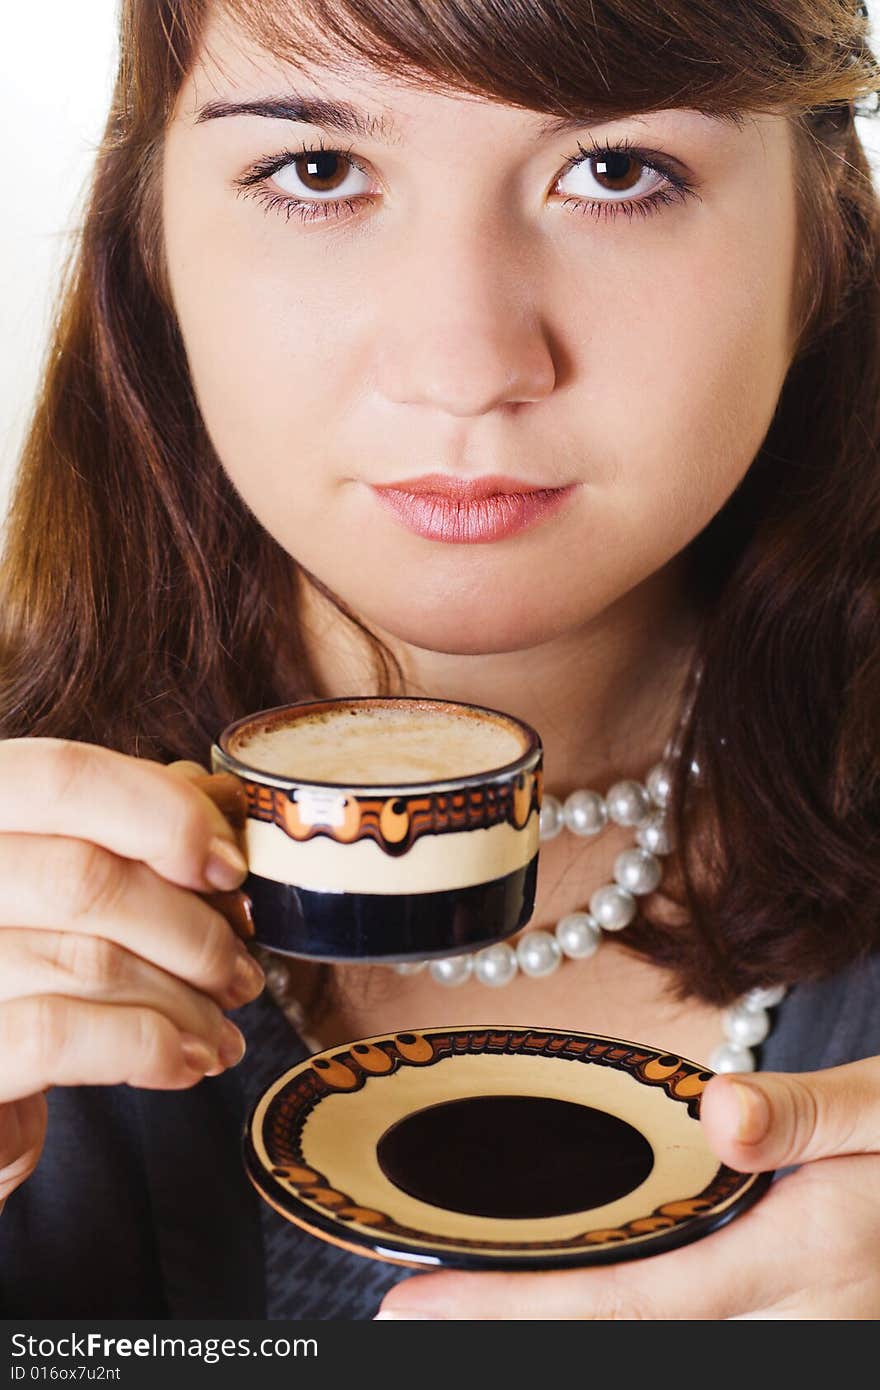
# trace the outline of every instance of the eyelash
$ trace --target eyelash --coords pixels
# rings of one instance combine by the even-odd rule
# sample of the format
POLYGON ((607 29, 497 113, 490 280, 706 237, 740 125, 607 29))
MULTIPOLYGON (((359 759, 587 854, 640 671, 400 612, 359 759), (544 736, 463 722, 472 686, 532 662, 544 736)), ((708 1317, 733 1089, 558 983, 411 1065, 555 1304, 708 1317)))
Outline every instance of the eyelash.
MULTIPOLYGON (((700 199, 696 187, 667 164, 659 155, 640 149, 626 138, 600 144, 593 141, 588 148, 577 141, 578 154, 567 158, 557 181, 573 168, 597 156, 620 153, 630 154, 644 168, 663 175, 668 182, 648 196, 634 200, 623 199, 591 200, 563 194, 563 206, 577 212, 606 220, 620 216, 649 216, 661 207, 684 202, 691 197, 700 199)), ((285 213, 287 222, 293 215, 307 223, 341 217, 346 207, 350 214, 357 213, 357 203, 372 199, 375 195, 363 193, 354 198, 302 200, 268 189, 266 181, 281 168, 305 155, 324 152, 340 156, 361 172, 368 173, 350 151, 325 146, 323 139, 318 146, 303 144, 299 150, 285 150, 259 161, 234 183, 237 196, 255 198, 267 212, 285 213)))

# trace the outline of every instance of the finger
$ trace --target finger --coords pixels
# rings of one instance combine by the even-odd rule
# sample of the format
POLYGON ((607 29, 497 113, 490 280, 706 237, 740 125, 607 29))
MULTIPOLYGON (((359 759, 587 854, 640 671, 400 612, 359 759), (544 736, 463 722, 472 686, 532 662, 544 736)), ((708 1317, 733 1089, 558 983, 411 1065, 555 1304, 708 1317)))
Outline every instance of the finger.
POLYGON ((166 765, 169 772, 183 777, 188 780, 193 781, 211 776, 209 769, 192 760, 176 760, 166 765))
POLYGON ((144 861, 169 881, 186 888, 231 890, 241 884, 247 870, 231 826, 213 800, 184 776, 170 774, 163 765, 83 742, 40 737, 0 740, 0 831, 73 836, 91 841, 127 859, 144 861))
POLYGON ((247 815, 247 797, 241 781, 229 772, 212 773, 195 762, 179 761, 168 765, 169 772, 182 777, 208 796, 230 824, 238 831, 243 830, 247 815))
POLYGON ((47 1106, 45 1094, 37 1093, 0 1107, 0 1210, 11 1192, 27 1179, 35 1168, 44 1143, 47 1119, 47 1106))
POLYGON ((221 1064, 218 1056, 203 1039, 182 1034, 169 1019, 155 1010, 141 1006, 112 1005, 58 996, 31 996, 0 1004, 0 1102, 19 1099, 53 1085, 127 1084, 150 1089, 178 1089, 190 1085, 221 1064))
POLYGON ((0 833, 0 879, 4 884, 1 918, 10 927, 77 933, 105 938, 214 997, 219 1003, 234 995, 239 1004, 255 997, 264 985, 263 973, 221 915, 193 893, 168 882, 144 864, 119 857, 86 840, 0 833))
MULTIPOLYGON (((168 765, 168 771, 187 780, 205 792, 239 834, 243 830, 247 816, 247 798, 240 780, 227 773, 213 774, 196 762, 181 760, 168 765)), ((242 890, 216 891, 202 895, 207 902, 224 916, 236 934, 243 940, 249 940, 256 934, 251 899, 242 890)))
POLYGON ((476 1273, 442 1272, 412 1277, 391 1289, 381 1305, 377 1318, 516 1320, 528 1319, 595 1320, 725 1319, 771 1304, 792 1291, 796 1280, 782 1242, 756 1240, 754 1220, 761 1207, 740 1217, 735 1223, 695 1243, 650 1258, 592 1269, 512 1273, 476 1273))
POLYGON ((880 1059, 873 1058, 815 1072, 798 1074, 762 1073, 758 1077, 725 1075, 712 1078, 701 1099, 701 1121, 712 1149, 727 1165, 739 1171, 762 1171, 844 1154, 880 1153, 880 1059))
MULTIPOLYGON (((239 1031, 207 995, 103 937, 66 932, 60 933, 7 929, 0 933, 0 1002, 33 995, 59 995, 121 1005, 140 1005, 158 1010, 180 1030, 204 1038, 226 1065, 234 1065, 244 1053, 244 1040, 239 1031)), ((223 1007, 234 1007, 243 1000, 230 999, 223 1007)))

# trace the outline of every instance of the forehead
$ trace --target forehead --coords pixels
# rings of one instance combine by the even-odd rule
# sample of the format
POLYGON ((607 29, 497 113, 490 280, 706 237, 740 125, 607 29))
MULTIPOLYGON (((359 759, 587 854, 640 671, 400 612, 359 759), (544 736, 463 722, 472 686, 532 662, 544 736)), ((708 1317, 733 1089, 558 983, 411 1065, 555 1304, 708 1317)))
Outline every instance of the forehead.
POLYGON ((640 0, 607 0, 560 5, 557 0, 428 0, 177 0, 175 25, 164 34, 179 72, 188 74, 176 98, 165 90, 176 111, 193 102, 193 89, 262 87, 291 79, 341 83, 372 95, 381 107, 410 95, 421 111, 440 97, 572 118, 571 126, 611 121, 641 112, 693 109, 723 122, 754 112, 789 117, 830 102, 848 102, 879 87, 880 71, 864 44, 864 22, 848 4, 843 14, 827 0, 811 8, 804 4, 785 7, 774 23, 764 23, 767 6, 760 0, 746 0, 719 23, 717 0, 640 0))
MULTIPOLYGON (((269 10, 259 9, 257 25, 243 24, 225 7, 215 6, 205 27, 195 61, 179 93, 174 112, 175 124, 190 127, 252 103, 255 114, 294 120, 301 105, 305 122, 389 146, 406 144, 408 138, 442 127, 449 134, 473 128, 478 119, 482 130, 500 137, 521 133, 536 141, 613 118, 583 109, 572 115, 554 115, 483 93, 463 91, 423 72, 403 67, 393 75, 357 54, 327 51, 327 45, 310 44, 300 22, 292 30, 282 23, 289 6, 268 22, 269 10)), ((712 115, 681 107, 661 112, 665 132, 719 133, 719 124, 730 131, 742 129, 743 113, 712 115)), ((635 111, 626 111, 629 121, 648 125, 651 120, 635 111)))
POLYGON ((403 131, 395 124, 392 104, 400 110, 401 96, 407 92, 417 99, 419 86, 425 87, 425 78, 392 78, 377 66, 353 54, 321 52, 321 46, 304 41, 302 24, 291 30, 282 21, 288 10, 285 6, 271 24, 262 10, 254 23, 244 23, 224 6, 214 6, 203 30, 195 60, 179 94, 175 114, 191 121, 206 104, 230 97, 240 100, 276 92, 290 93, 300 89, 325 92, 330 96, 346 97, 354 104, 374 107, 382 121, 375 132, 390 141, 400 137, 403 131))

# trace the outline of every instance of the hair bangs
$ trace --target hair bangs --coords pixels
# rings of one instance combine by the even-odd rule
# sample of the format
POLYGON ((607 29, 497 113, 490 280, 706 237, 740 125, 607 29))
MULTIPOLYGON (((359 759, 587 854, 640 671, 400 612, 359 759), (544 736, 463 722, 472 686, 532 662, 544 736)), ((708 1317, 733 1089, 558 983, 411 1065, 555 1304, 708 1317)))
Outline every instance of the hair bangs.
POLYGON ((880 69, 867 43, 867 22, 853 0, 809 0, 794 6, 781 0, 687 0, 596 0, 588 7, 578 0, 394 0, 229 0, 220 0, 223 10, 246 35, 276 58, 296 66, 320 65, 336 71, 364 64, 403 84, 484 97, 524 108, 582 120, 613 119, 636 112, 687 107, 723 117, 747 110, 804 110, 863 99, 880 89, 880 69))

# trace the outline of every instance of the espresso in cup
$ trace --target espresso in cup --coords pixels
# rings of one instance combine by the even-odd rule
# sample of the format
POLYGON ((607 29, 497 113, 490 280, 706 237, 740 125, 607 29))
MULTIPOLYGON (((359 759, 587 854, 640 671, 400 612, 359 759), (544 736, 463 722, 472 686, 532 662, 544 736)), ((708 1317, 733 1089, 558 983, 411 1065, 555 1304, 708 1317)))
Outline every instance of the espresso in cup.
POLYGON ((304 702, 250 715, 227 728, 211 751, 214 770, 232 772, 243 782, 248 806, 244 837, 250 872, 244 888, 252 903, 256 940, 293 955, 332 960, 397 960, 477 949, 517 932, 532 917, 537 873, 542 747, 534 729, 501 711, 460 703, 399 697, 352 697, 304 702))

